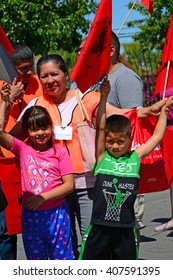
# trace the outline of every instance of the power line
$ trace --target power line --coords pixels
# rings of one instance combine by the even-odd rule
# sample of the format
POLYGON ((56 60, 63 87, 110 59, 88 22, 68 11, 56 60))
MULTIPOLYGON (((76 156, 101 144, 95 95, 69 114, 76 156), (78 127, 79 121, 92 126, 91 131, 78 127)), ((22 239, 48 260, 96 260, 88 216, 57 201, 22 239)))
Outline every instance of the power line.
POLYGON ((117 37, 122 38, 132 37, 132 36, 140 33, 141 32, 137 32, 133 33, 127 33, 121 34, 117 37))

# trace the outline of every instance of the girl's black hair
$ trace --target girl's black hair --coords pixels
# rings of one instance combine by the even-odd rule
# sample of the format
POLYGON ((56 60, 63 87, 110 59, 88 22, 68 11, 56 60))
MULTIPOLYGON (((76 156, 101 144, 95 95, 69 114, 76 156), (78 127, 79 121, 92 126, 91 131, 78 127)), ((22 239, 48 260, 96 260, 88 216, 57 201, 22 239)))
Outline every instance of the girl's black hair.
MULTIPOLYGON (((22 128, 25 134, 28 135, 28 129, 32 129, 30 130, 41 128, 45 128, 49 126, 53 127, 52 126, 52 120, 48 112, 45 108, 41 106, 35 105, 36 106, 32 106, 26 110, 22 118, 22 128)), ((51 146, 49 147, 53 146, 53 132, 51 137, 48 143, 51 146)))
POLYGON ((63 72, 68 74, 67 66, 66 65, 64 60, 60 55, 56 54, 49 54, 44 56, 39 59, 36 66, 37 70, 37 74, 40 79, 40 70, 42 65, 51 61, 52 61, 56 64, 58 65, 58 66, 63 72))

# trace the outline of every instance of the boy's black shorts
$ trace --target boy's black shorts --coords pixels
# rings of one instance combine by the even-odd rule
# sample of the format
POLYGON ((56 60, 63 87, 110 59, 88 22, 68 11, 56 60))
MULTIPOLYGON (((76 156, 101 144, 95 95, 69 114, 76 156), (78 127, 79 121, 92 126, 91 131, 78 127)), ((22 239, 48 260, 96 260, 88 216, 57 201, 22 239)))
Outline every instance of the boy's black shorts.
POLYGON ((79 260, 107 260, 111 259, 116 260, 136 260, 138 255, 138 251, 137 242, 136 232, 135 228, 125 228, 109 227, 97 225, 90 225, 87 230, 82 243, 81 250, 79 257, 79 260))

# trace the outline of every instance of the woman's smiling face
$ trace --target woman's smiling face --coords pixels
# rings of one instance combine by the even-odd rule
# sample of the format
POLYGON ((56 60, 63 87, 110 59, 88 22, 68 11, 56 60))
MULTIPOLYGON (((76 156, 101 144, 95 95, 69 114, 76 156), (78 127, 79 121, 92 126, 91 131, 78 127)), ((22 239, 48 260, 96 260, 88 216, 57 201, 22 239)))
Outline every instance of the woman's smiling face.
POLYGON ((65 91, 66 93, 66 81, 68 80, 68 76, 66 72, 65 74, 54 61, 50 61, 41 65, 40 72, 40 81, 43 87, 43 89, 48 95, 53 96, 64 94, 65 91))

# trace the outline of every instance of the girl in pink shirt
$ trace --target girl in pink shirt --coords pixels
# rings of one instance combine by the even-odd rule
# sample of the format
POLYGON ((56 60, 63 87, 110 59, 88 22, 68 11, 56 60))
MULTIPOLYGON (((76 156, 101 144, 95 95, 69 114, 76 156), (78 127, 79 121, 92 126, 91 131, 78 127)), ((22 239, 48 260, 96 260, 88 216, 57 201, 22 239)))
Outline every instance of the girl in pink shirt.
POLYGON ((70 221, 68 207, 65 200, 65 196, 72 192, 74 188, 74 177, 70 158, 65 147, 53 144, 53 138, 52 121, 46 109, 40 106, 33 106, 26 110, 22 120, 22 126, 28 136, 27 142, 23 142, 4 132, 3 128, 5 112, 9 104, 8 91, 5 87, 1 90, 2 100, 0 107, 0 144, 5 148, 11 151, 19 158, 20 163, 22 186, 23 200, 22 219, 22 236, 27 259, 33 260, 38 259, 57 259, 61 260, 68 259, 74 259, 70 231, 70 221))

